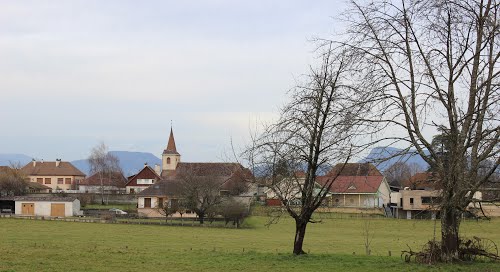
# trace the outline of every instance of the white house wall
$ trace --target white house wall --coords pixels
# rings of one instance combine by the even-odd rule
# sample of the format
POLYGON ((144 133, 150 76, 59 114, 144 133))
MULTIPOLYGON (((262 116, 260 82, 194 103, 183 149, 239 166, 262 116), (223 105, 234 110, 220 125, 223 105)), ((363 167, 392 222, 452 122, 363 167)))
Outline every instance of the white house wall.
POLYGON ((34 203, 34 216, 51 216, 51 204, 65 204, 65 216, 69 217, 74 215, 76 210, 80 211, 80 204, 78 199, 73 202, 62 202, 40 201, 15 201, 15 215, 22 215, 22 203, 34 203))

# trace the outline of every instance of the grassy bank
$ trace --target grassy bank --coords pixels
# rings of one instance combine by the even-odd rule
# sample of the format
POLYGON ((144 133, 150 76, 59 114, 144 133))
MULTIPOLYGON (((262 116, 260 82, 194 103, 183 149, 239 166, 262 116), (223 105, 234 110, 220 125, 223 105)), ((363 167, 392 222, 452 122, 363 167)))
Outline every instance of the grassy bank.
MULTIPOLYGON (((351 219, 326 220, 322 223, 309 225, 305 243, 305 250, 311 253, 307 256, 295 257, 291 255, 294 226, 292 220, 285 220, 268 228, 264 227, 265 217, 253 217, 246 222, 253 228, 245 229, 228 229, 158 226, 122 225, 25 220, 0 218, 0 228, 3 232, 0 236, 0 271, 108 271, 112 270, 129 271, 198 271, 207 270, 232 271, 236 269, 246 271, 259 271, 270 269, 277 271, 429 271, 498 271, 500 263, 483 263, 455 265, 427 266, 403 263, 399 258, 400 251, 411 247, 418 250, 434 234, 434 221, 382 219, 351 219), (371 247, 373 256, 365 256, 363 230, 369 224, 373 238, 371 247)), ((475 236, 486 237, 500 244, 499 219, 488 222, 465 221, 462 226, 463 233, 470 237, 475 236)), ((436 232, 440 233, 438 223, 436 232)))

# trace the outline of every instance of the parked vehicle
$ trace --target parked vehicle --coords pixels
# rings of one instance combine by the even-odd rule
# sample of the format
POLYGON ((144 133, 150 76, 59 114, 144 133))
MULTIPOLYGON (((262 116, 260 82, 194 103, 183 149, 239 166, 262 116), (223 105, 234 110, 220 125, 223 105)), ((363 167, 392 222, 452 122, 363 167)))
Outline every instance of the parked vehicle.
POLYGON ((109 211, 115 214, 120 215, 124 215, 128 214, 128 213, 120 209, 115 208, 111 208, 110 210, 109 208, 109 211))

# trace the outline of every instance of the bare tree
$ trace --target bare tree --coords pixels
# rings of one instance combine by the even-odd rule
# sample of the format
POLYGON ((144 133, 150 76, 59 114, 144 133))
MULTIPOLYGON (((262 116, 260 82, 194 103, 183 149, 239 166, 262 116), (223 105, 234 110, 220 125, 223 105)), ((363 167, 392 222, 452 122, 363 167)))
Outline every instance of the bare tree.
POLYGON ((104 205, 105 203, 104 193, 106 185, 111 185, 113 184, 106 184, 105 181, 106 179, 110 183, 116 175, 118 173, 122 174, 122 170, 119 165, 119 159, 115 156, 108 152, 108 147, 103 143, 101 143, 93 148, 92 149, 88 160, 90 167, 90 175, 96 174, 100 182, 101 200, 101 204, 104 205))
POLYGON ((217 205, 221 203, 223 198, 220 194, 220 180, 219 182, 215 176, 197 176, 192 173, 195 173, 190 171, 182 174, 180 181, 180 191, 181 197, 186 208, 195 212, 199 219, 200 224, 203 224, 206 216, 214 211, 217 205))
POLYGON ((347 33, 347 39, 338 43, 349 48, 351 58, 357 66, 352 75, 353 81, 364 82, 365 90, 371 93, 378 94, 370 106, 374 114, 370 120, 394 131, 403 131, 401 136, 387 137, 386 139, 404 141, 415 147, 420 156, 426 161, 437 175, 442 189, 440 208, 441 222, 441 256, 443 261, 451 261, 459 258, 459 229, 462 215, 471 201, 474 194, 498 168, 500 161, 499 138, 500 134, 499 119, 499 66, 500 50, 498 37, 499 29, 498 15, 499 3, 494 0, 453 0, 387 1, 369 1, 365 6, 352 0, 352 11, 345 17, 350 26, 347 33), (446 152, 432 144, 432 137, 429 132, 438 130, 445 140, 446 152), (494 162, 487 165, 486 161, 494 162))
POLYGON ((405 163, 403 162, 396 162, 390 166, 384 171, 384 175, 387 179, 388 183, 392 186, 397 186, 395 187, 401 188, 403 184, 404 181, 408 180, 411 176, 412 175, 410 167, 405 163))
POLYGON ((356 120, 365 108, 358 103, 369 99, 360 96, 368 94, 361 92, 357 92, 353 86, 347 86, 345 81, 348 73, 349 62, 341 52, 335 52, 327 46, 324 51, 319 52, 321 64, 318 68, 312 68, 304 83, 291 90, 291 101, 285 105, 277 122, 265 128, 264 132, 253 139, 252 145, 248 147, 244 154, 248 159, 255 175, 261 178, 264 182, 280 200, 285 210, 295 221, 296 228, 293 246, 293 253, 297 255, 304 254, 303 245, 307 224, 315 222, 312 218, 312 214, 322 203, 336 177, 332 177, 322 184, 316 183, 316 178, 320 169, 328 168, 339 162, 347 162, 351 156, 352 148, 352 141, 358 133, 356 120))
POLYGON ((249 205, 246 204, 231 197, 224 200, 218 207, 217 213, 221 215, 224 219, 226 225, 232 221, 233 225, 239 228, 244 219, 249 216, 249 205))
POLYGON ((160 202, 157 203, 157 205, 156 209, 161 215, 165 216, 165 221, 168 222, 168 217, 171 216, 179 211, 178 200, 179 199, 167 199, 167 200, 160 202))
POLYGON ((9 196, 14 196, 23 195, 27 193, 28 183, 26 175, 21 171, 20 166, 12 163, 10 167, 6 167, 0 171, 0 196, 4 195, 9 196))

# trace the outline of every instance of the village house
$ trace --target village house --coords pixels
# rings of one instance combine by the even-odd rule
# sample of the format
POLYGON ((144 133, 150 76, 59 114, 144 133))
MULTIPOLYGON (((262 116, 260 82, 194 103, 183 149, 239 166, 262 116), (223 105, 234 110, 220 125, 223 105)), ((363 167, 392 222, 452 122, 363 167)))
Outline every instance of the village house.
MULTIPOLYGON (((441 187, 438 181, 439 180, 435 173, 429 172, 424 172, 420 173, 417 173, 404 182, 404 190, 400 190, 399 192, 392 192, 390 208, 392 212, 393 217, 411 219, 415 218, 426 219, 434 219, 439 216, 439 205, 441 201, 441 187)), ((482 196, 481 192, 476 192, 473 196, 474 199, 481 200, 482 196)), ((474 204, 470 204, 468 208, 474 208, 474 204)))
POLYGON ((52 192, 71 190, 75 189, 78 183, 85 178, 85 174, 79 170, 69 162, 64 162, 59 159, 55 161, 46 161, 48 162, 34 160, 20 169, 26 175, 30 182, 36 182, 44 185, 50 188, 52 192))
MULTIPOLYGON (((161 182, 158 176, 153 183, 148 185, 147 189, 144 189, 137 193, 138 209, 138 213, 143 216, 152 217, 157 217, 162 216, 159 211, 162 205, 175 205, 175 201, 179 199, 180 191, 179 187, 182 182, 189 182, 190 179, 203 180, 213 182, 219 186, 219 195, 237 195, 243 198, 249 198, 253 197, 253 193, 249 193, 249 182, 252 178, 251 172, 238 163, 199 163, 181 162, 181 155, 177 151, 174 136, 171 128, 167 147, 162 154, 161 182)), ((185 215, 190 216, 196 216, 188 210, 185 215)), ((153 169, 149 168, 148 174, 156 173, 153 169)), ((171 216, 181 216, 177 213, 171 216)), ((127 188, 131 182, 129 181, 127 188)))
POLYGON ((128 181, 125 186, 127 194, 134 194, 138 193, 152 185, 161 180, 161 178, 156 171, 146 164, 145 164, 143 169, 136 174, 128 178, 128 181))
POLYGON ((348 163, 346 164, 338 164, 324 176, 317 177, 317 182, 322 186, 332 182, 329 192, 325 200, 327 206, 334 207, 361 208, 381 208, 390 203, 390 187, 385 177, 379 172, 375 166, 369 163, 348 163))
POLYGON ((101 193, 102 191, 106 194, 120 194, 126 192, 126 188, 127 180, 121 172, 112 172, 108 173, 99 174, 101 173, 96 173, 82 180, 78 184, 78 189, 80 192, 91 193, 101 193))

